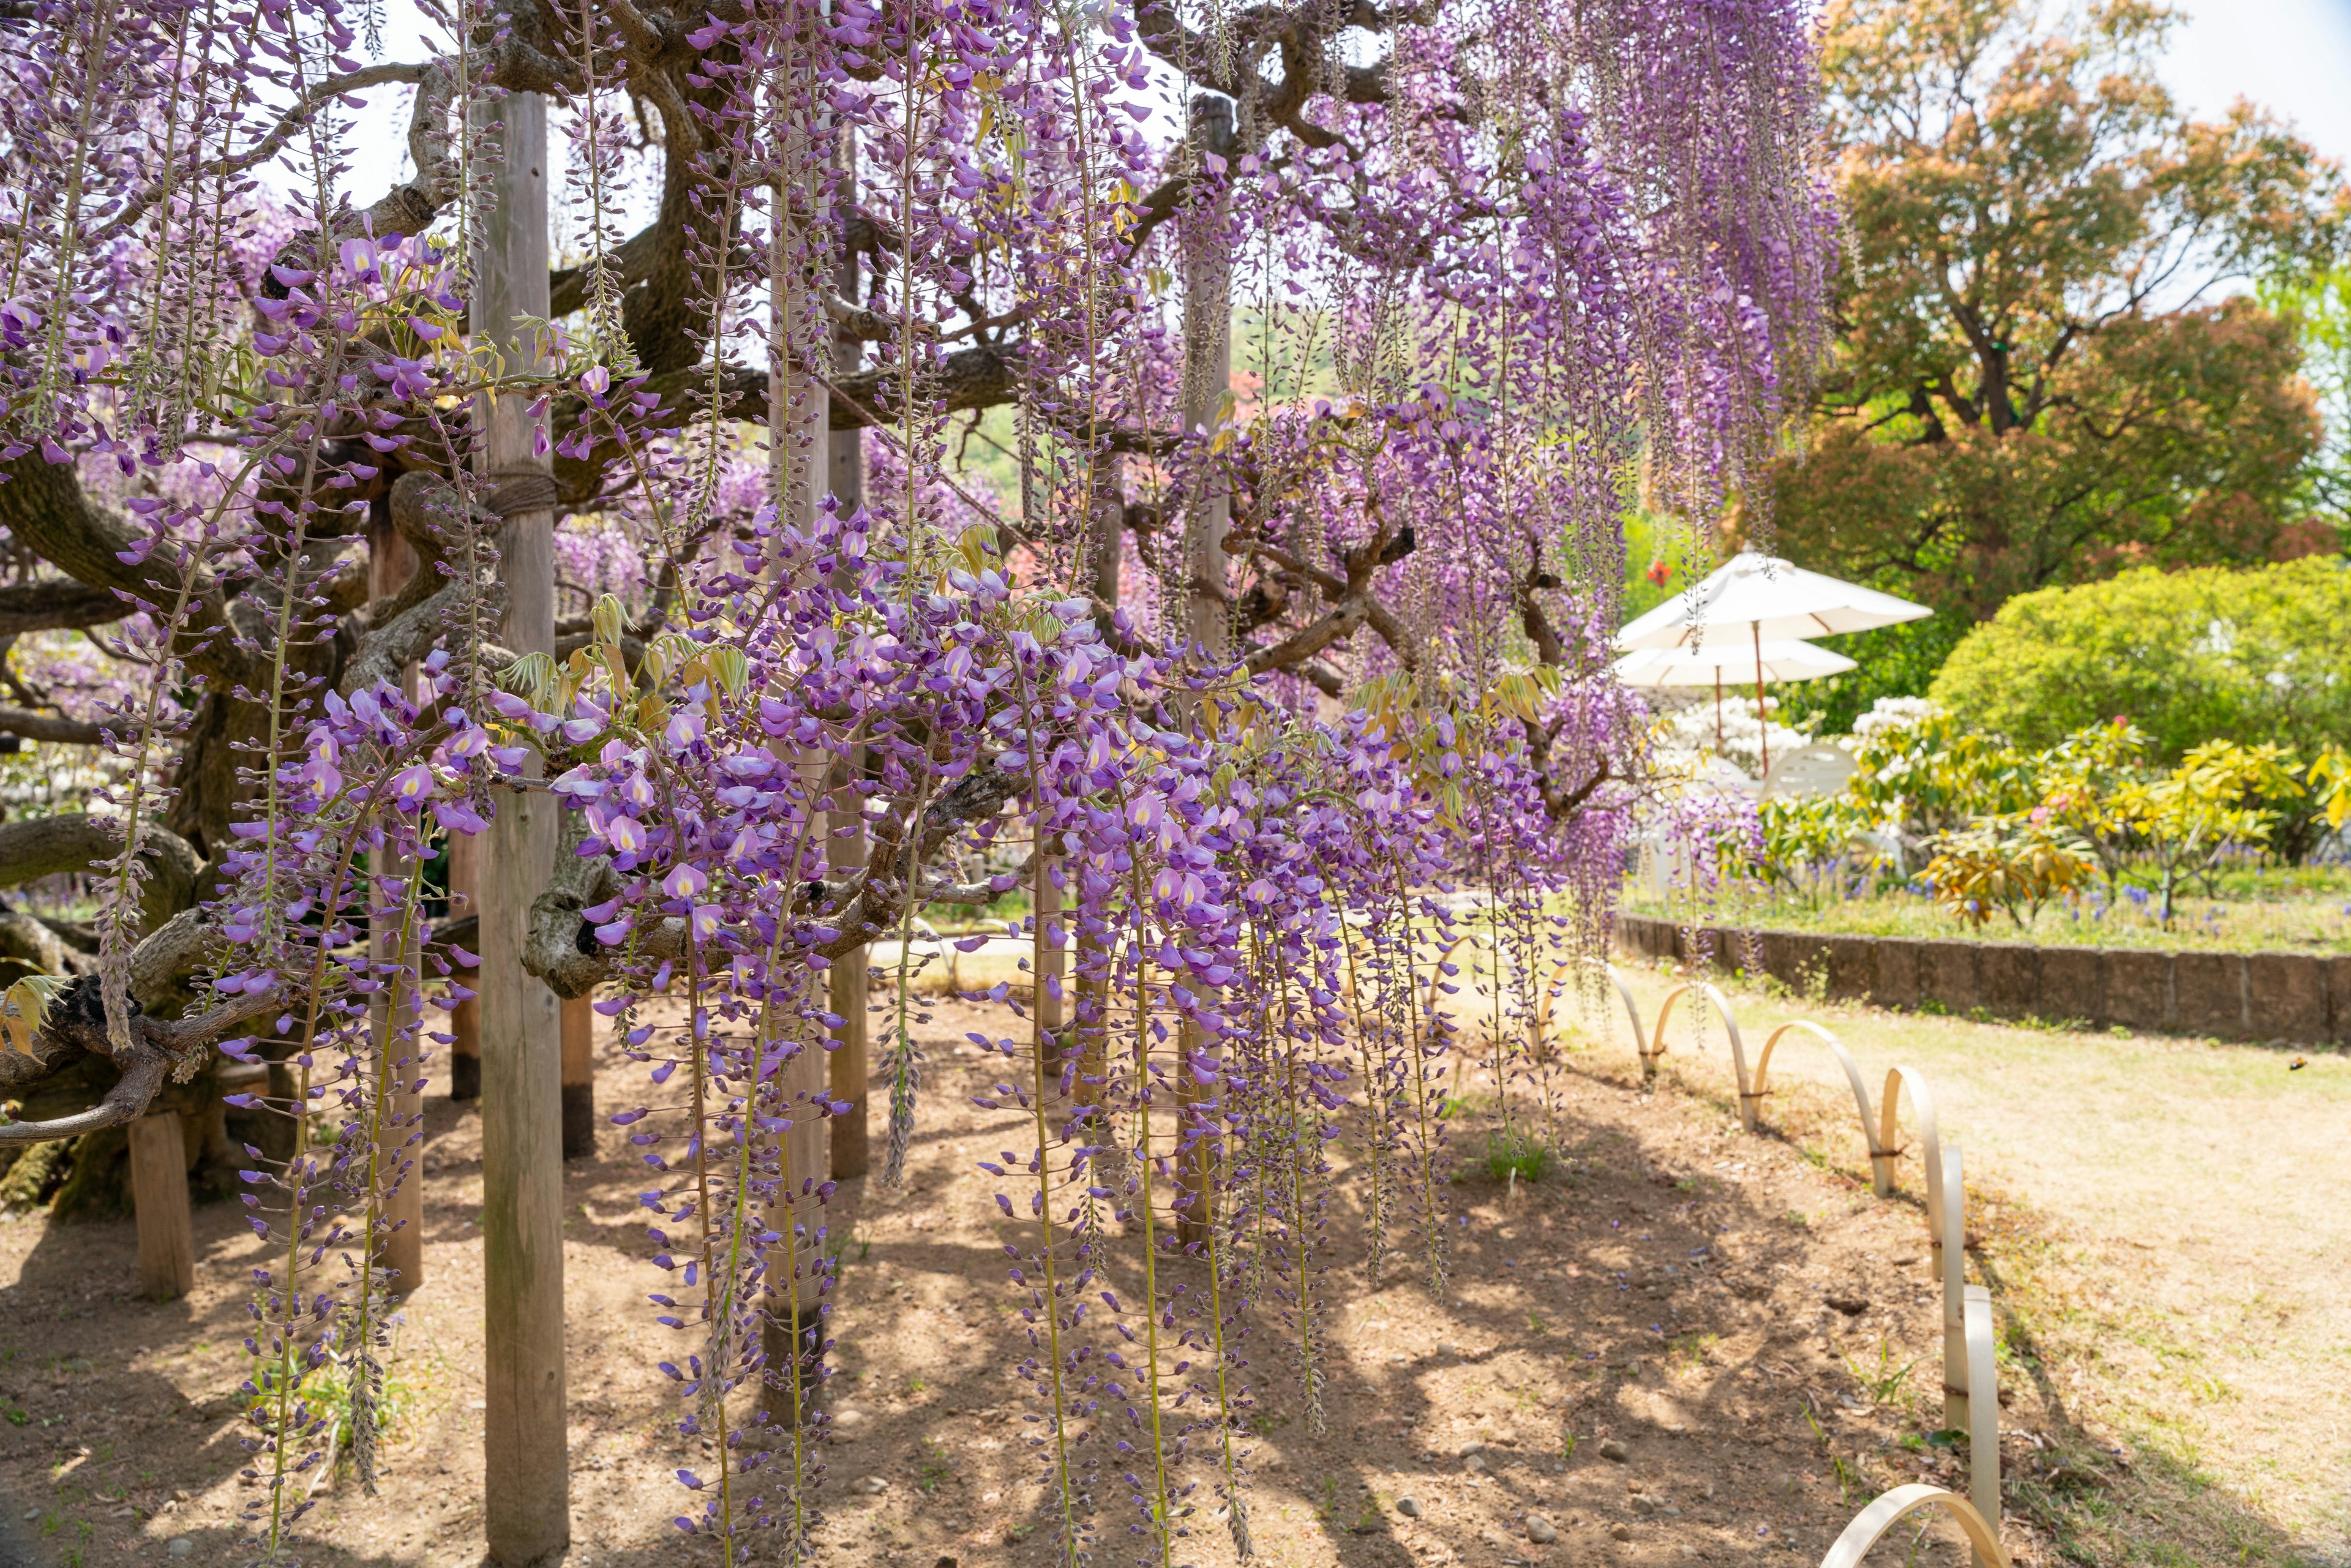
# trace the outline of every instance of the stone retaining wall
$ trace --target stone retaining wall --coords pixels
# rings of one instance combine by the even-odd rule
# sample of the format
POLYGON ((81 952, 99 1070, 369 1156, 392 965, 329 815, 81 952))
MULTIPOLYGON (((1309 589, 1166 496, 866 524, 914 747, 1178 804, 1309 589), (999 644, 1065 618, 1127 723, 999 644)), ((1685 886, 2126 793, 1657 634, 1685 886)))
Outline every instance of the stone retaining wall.
MULTIPOLYGON (((1919 939, 1768 930, 1746 934, 1709 927, 1703 946, 1723 968, 1743 967, 1749 937, 1760 940, 1762 969, 1801 994, 1823 986, 1826 997, 1908 1009, 1933 1001, 1954 1014, 1972 1011, 2227 1038, 2312 1044, 2351 1043, 2351 956, 2077 947, 1956 939, 1919 939)), ((1690 946, 1677 924, 1655 917, 1619 915, 1616 945, 1633 955, 1690 961, 1690 946)))

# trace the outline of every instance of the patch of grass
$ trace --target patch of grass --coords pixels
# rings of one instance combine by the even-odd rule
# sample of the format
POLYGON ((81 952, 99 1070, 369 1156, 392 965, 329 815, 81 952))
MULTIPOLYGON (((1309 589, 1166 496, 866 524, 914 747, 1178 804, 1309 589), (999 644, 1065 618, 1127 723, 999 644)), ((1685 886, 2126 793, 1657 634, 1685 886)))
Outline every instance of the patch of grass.
POLYGON ((1339 1482, 1333 1478, 1325 1475, 1320 1482, 1321 1500, 1314 1510, 1316 1519, 1328 1530, 1333 1529, 1351 1533, 1367 1533, 1378 1529, 1383 1521, 1377 1495, 1366 1486, 1354 1507, 1349 1508, 1339 1482))
POLYGON ((1857 1385, 1877 1405, 1892 1406, 1915 1368, 1924 1357, 1917 1357, 1896 1367, 1889 1339, 1882 1334, 1878 1343, 1876 1364, 1874 1368, 1866 1367, 1841 1349, 1839 1354, 1857 1385))
MULTIPOLYGON (((2159 921, 2147 887, 2126 885, 2119 899, 2110 902, 2103 885, 2045 904, 2023 930, 2006 923, 1982 933, 1996 939, 2116 947, 2244 950, 2351 950, 2351 869, 2336 868, 2264 868, 2222 875, 2209 896, 2183 895, 2168 927, 2159 921)), ((1932 896, 1904 889, 1821 902, 1776 891, 1725 915, 1743 926, 1930 938, 1970 936, 1932 896)), ((1666 913, 1637 890, 1630 890, 1625 907, 1654 916, 1666 913)), ((1798 977, 1793 993, 1818 1001, 1810 968, 1798 977)))
POLYGON ((1556 1156, 1549 1145, 1520 1129, 1507 1129, 1489 1136, 1483 1161, 1489 1177, 1499 1184, 1512 1181, 1539 1182, 1553 1166, 1556 1156))
MULTIPOLYGON (((332 1460, 340 1464, 351 1440, 350 1367, 347 1359, 338 1356, 328 1369, 315 1375, 303 1385, 302 1396, 316 1413, 326 1417, 329 1429, 337 1434, 337 1449, 332 1460)), ((418 1405, 421 1391, 417 1385, 397 1370, 385 1378, 375 1406, 379 1443, 392 1439, 418 1405)), ((385 1353, 383 1364, 406 1370, 406 1364, 395 1353, 385 1353)))
POLYGON ((933 1493, 953 1470, 945 1445, 936 1438, 925 1440, 921 1467, 916 1484, 926 1496, 933 1493))
POLYGON ((1698 1332, 1685 1334, 1672 1341, 1669 1346, 1674 1359, 1693 1370, 1705 1365, 1708 1350, 1719 1340, 1719 1335, 1710 1332, 1698 1332))

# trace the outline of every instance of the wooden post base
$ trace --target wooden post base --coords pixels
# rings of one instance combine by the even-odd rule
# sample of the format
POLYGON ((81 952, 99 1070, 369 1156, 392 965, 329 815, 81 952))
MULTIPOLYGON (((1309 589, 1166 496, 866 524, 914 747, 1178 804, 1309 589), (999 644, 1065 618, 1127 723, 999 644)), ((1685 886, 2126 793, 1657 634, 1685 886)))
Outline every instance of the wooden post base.
MULTIPOLYGON (((479 1100, 481 1090, 480 1000, 475 997, 458 1001, 449 1015, 451 1099, 455 1103, 479 1100)), ((458 969, 451 977, 466 990, 478 992, 481 979, 478 969, 458 969)))
POLYGON ((594 1014, 591 998, 584 997, 561 1001, 561 1153, 566 1160, 593 1156, 596 1149, 593 1063, 594 1014))
POLYGON ((169 1301, 186 1295, 193 1284, 193 1229, 186 1176, 185 1146, 181 1119, 175 1112, 161 1112, 140 1117, 130 1124, 129 1136, 132 1188, 137 1221, 141 1292, 155 1301, 169 1301))

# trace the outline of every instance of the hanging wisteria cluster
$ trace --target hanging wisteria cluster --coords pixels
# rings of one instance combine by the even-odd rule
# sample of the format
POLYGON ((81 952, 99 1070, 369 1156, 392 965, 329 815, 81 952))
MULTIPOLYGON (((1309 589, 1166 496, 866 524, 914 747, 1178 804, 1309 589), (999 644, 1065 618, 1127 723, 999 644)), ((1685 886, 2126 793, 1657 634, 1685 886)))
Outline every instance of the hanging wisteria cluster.
MULTIPOLYGON (((12 1093, 97 1055, 122 1076, 96 1108, 0 1127, 16 1143, 110 1126, 228 1057, 261 1062, 288 1143, 250 1149, 247 1207, 270 1254, 255 1293, 253 1518, 268 1551, 283 1550, 338 1416, 368 1477, 392 1291, 379 1257, 422 1134, 403 1099, 420 1087, 477 956, 437 917, 427 862, 534 793, 560 805, 563 841, 530 916, 529 969, 613 1021, 645 1077, 613 1120, 648 1171, 649 1286, 681 1404, 680 1528, 738 1549, 757 1531, 802 1552, 817 1523, 832 1255, 818 1127, 851 1109, 811 1071, 846 1030, 828 977, 936 910, 1021 897, 1034 984, 993 988, 991 1105, 1023 1128, 994 1161, 1035 1455, 1063 1559, 1175 1563, 1211 1520, 1248 1554, 1249 1391, 1286 1377, 1320 1422, 1333 1195, 1359 1189, 1373 1264, 1446 1289, 1447 1077, 1475 1057, 1520 1117, 1551 1117, 1554 1009, 1591 983, 1642 778, 1640 709, 1607 675, 1625 512, 1640 492, 1706 526, 1772 434, 1815 345, 1829 227, 1813 159, 1806 14, 1777 0, 1207 3, 948 0, 432 5, 422 55, 387 60, 381 17, 330 0, 30 0, 1 31, 0 253, 0 604, 16 635, 113 623, 142 675, 55 732, 111 747, 117 785, 89 814, 8 840, 9 881, 99 865, 102 942, 76 972, 9 993, 37 1038, 0 1058, 12 1093), (483 330, 501 131, 524 93, 542 95, 568 146, 547 317, 483 330), (507 518, 557 512, 555 643, 516 646, 507 518), (348 190, 348 139, 404 90, 412 177, 388 193, 348 190), (532 425, 539 476, 489 471, 491 408, 532 425)), ((871 976, 891 1181, 928 1092, 905 960, 871 976)))

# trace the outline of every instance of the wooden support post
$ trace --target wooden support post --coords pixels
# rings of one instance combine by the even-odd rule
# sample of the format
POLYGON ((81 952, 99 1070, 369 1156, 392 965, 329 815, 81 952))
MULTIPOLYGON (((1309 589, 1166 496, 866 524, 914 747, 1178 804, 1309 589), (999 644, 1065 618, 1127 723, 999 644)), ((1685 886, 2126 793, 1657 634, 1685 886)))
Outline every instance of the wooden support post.
MULTIPOLYGON (((768 1210, 768 1227, 785 1239, 769 1252, 762 1341, 768 1370, 760 1403, 772 1426, 788 1427, 806 1421, 813 1406, 823 1337, 817 1289, 822 1209, 816 1190, 830 1177, 827 1116, 818 1103, 830 1098, 831 1065, 819 1036, 803 1031, 776 1075, 781 1100, 783 1183, 768 1210)), ((829 392, 810 371, 810 361, 823 352, 812 287, 821 258, 810 253, 810 235, 793 225, 783 201, 775 201, 769 214, 769 485, 784 521, 803 528, 814 523, 831 471, 828 455, 829 392)), ((798 752, 778 744, 776 755, 792 762, 810 810, 825 814, 835 758, 821 748, 798 752)), ((775 133, 786 149, 787 187, 799 189, 816 211, 819 170, 810 165, 802 128, 789 123, 779 105, 775 133)))
MULTIPOLYGON (((1195 439, 1220 420, 1231 384, 1229 200, 1220 193, 1178 226, 1183 272, 1183 434, 1195 439)), ((1191 477, 1185 528, 1185 559, 1188 586, 1183 631, 1201 664, 1220 665, 1228 658, 1231 640, 1225 541, 1230 524, 1230 497, 1217 467, 1205 456, 1205 440, 1197 470, 1191 477)), ((1178 1242, 1186 1247, 1207 1242, 1212 1219, 1213 1152, 1205 1139, 1196 1139, 1179 1159, 1178 1242)), ((1229 161, 1237 152, 1231 101, 1218 94, 1203 93, 1190 102, 1192 158, 1215 154, 1229 161)), ((1180 1138, 1189 1136, 1207 1092, 1190 1069, 1189 1059, 1209 1046, 1188 1023, 1179 1032, 1179 1047, 1186 1060, 1176 1076, 1180 1138)), ((1195 727, 1208 722, 1204 706, 1194 709, 1195 727)))
POLYGON ((1113 617, 1122 590, 1125 506, 1122 461, 1115 453, 1093 454, 1091 479, 1093 517, 1086 587, 1100 602, 1095 622, 1106 638, 1113 632, 1113 617))
POLYGON ((561 1153, 566 1160, 592 1157, 596 1151, 593 1051, 596 1016, 591 997, 582 997, 560 1000, 561 1066, 561 1153))
MULTIPOLYGON (((528 1568, 561 1553, 569 1542, 560 1100, 560 1026, 557 998, 522 966, 532 903, 552 872, 559 806, 549 795, 518 791, 502 794, 478 865, 480 911, 486 1439, 483 1509, 490 1556, 504 1568, 528 1568)), ((519 318, 545 319, 549 302, 546 99, 518 91, 481 104, 483 142, 503 148, 490 178, 472 312, 474 337, 506 352, 508 373, 527 373, 545 365, 543 344, 516 342, 519 318)), ((509 597, 502 643, 514 653, 553 652, 552 507, 511 511, 500 534, 501 574, 509 597)), ((528 413, 536 392, 524 390, 483 398, 479 410, 481 476, 487 487, 529 484, 549 475, 549 463, 534 450, 540 425, 528 413)))
MULTIPOLYGON (((828 1066, 831 1099, 852 1109, 830 1119, 831 1174, 836 1181, 865 1176, 870 1168, 870 1027, 867 974, 870 949, 861 946, 837 959, 829 973, 829 1009, 844 1020, 828 1066)), ((855 758, 833 773, 833 804, 827 843, 828 865, 839 875, 852 876, 867 865, 868 849, 862 797, 852 785, 852 775, 860 764, 855 758)), ((860 430, 827 431, 825 444, 830 486, 840 514, 846 517, 865 503, 864 458, 860 430)), ((862 339, 844 329, 836 332, 831 348, 836 378, 856 372, 862 360, 862 339)), ((854 202, 856 166, 853 132, 844 126, 840 132, 838 201, 854 202)), ((842 299, 862 299, 857 254, 846 250, 835 258, 834 288, 842 299)))
POLYGON ((1105 1089, 1112 990, 1107 969, 1112 956, 1085 936, 1078 937, 1075 959, 1076 975, 1071 1030, 1079 1057, 1074 1092, 1080 1103, 1097 1107, 1087 1140, 1093 1143, 1106 1142, 1109 1133, 1105 1089))
MULTIPOLYGON (((1092 517, 1087 586, 1100 604, 1094 619, 1104 637, 1111 636, 1121 589, 1124 525, 1124 504, 1122 464, 1114 453, 1095 453, 1090 476, 1092 517)), ((1076 1092, 1081 1103, 1103 1106, 1112 994, 1106 959, 1112 957, 1085 936, 1076 936, 1076 994, 1071 1014, 1080 1058, 1076 1092)), ((1090 1141, 1106 1142, 1111 1134, 1106 1110, 1095 1119, 1090 1141)))
MULTIPOLYGON (((830 1118, 831 1175, 838 1182, 866 1176, 870 1167, 870 1040, 867 972, 869 949, 860 946, 835 961, 828 974, 830 1010, 842 1020, 827 1068, 831 1099, 851 1108, 830 1118)), ((828 865, 836 875, 850 879, 865 867, 868 851, 861 797, 850 783, 850 769, 841 767, 833 771, 832 808, 829 815, 828 865)))
MULTIPOLYGON (((389 1187, 381 1215, 388 1228, 377 1243, 372 1263, 388 1274, 387 1288, 400 1297, 412 1293, 423 1283, 422 1180, 423 1034, 422 994, 416 985, 403 981, 377 995, 370 1011, 378 1060, 371 1065, 381 1096, 376 1154, 379 1186, 389 1187)), ((420 566, 413 549, 387 518, 369 528, 371 594, 381 599, 397 591, 412 579, 420 566)), ((379 919, 371 925, 370 952, 380 962, 399 962, 402 934, 379 919)), ((418 930, 408 956, 417 966, 417 981, 423 977, 422 910, 418 930)), ((412 861, 387 869, 393 874, 422 875, 423 865, 412 861)), ((413 694, 415 686, 414 666, 402 670, 400 682, 413 694)))
POLYGON ((1214 1148, 1209 1132, 1201 1124, 1209 1094, 1196 1081, 1191 1063, 1204 1044, 1199 1028, 1187 1019, 1177 1030, 1180 1060, 1176 1066, 1177 1155, 1176 1239, 1180 1247, 1206 1246, 1213 1221, 1214 1148))
POLYGON ((1968 1430, 1970 1392, 1965 1335, 1965 1197, 1961 1151, 1956 1145, 1945 1145, 1941 1150, 1939 1263, 1941 1267, 1943 1341, 1944 1424, 1946 1430, 1968 1430))
POLYGON ((1053 1056, 1048 1071, 1058 1079, 1069 1010, 1067 993, 1068 952, 1062 921, 1064 896, 1060 879, 1060 858, 1049 852, 1046 842, 1040 842, 1033 850, 1038 858, 1031 959, 1035 1014, 1053 1056))
POLYGON ((141 1292, 152 1300, 169 1301, 183 1296, 193 1288, 194 1265, 192 1222, 186 1173, 186 1153, 181 1117, 173 1111, 153 1112, 131 1122, 129 1131, 131 1183, 136 1218, 141 1292))
POLYGON ((374 1254, 374 1265, 387 1272, 386 1288, 396 1296, 409 1296, 423 1283, 422 1176, 423 1038, 422 988, 413 981, 395 986, 379 1009, 378 1047, 390 1060, 380 1063, 383 1097, 376 1147, 381 1183, 394 1185, 383 1199, 383 1217, 390 1228, 381 1238, 374 1254))
MULTIPOLYGON (((460 1001, 449 1015, 448 1031, 452 1036, 449 1059, 451 1100, 457 1103, 479 1099, 481 1084, 480 1004, 476 998, 460 1001)), ((481 835, 452 834, 449 842, 449 883, 452 916, 479 913, 476 870, 481 835)), ((465 989, 478 992, 481 978, 478 969, 454 967, 451 977, 465 989)), ((478 934, 472 950, 478 952, 478 934)))

